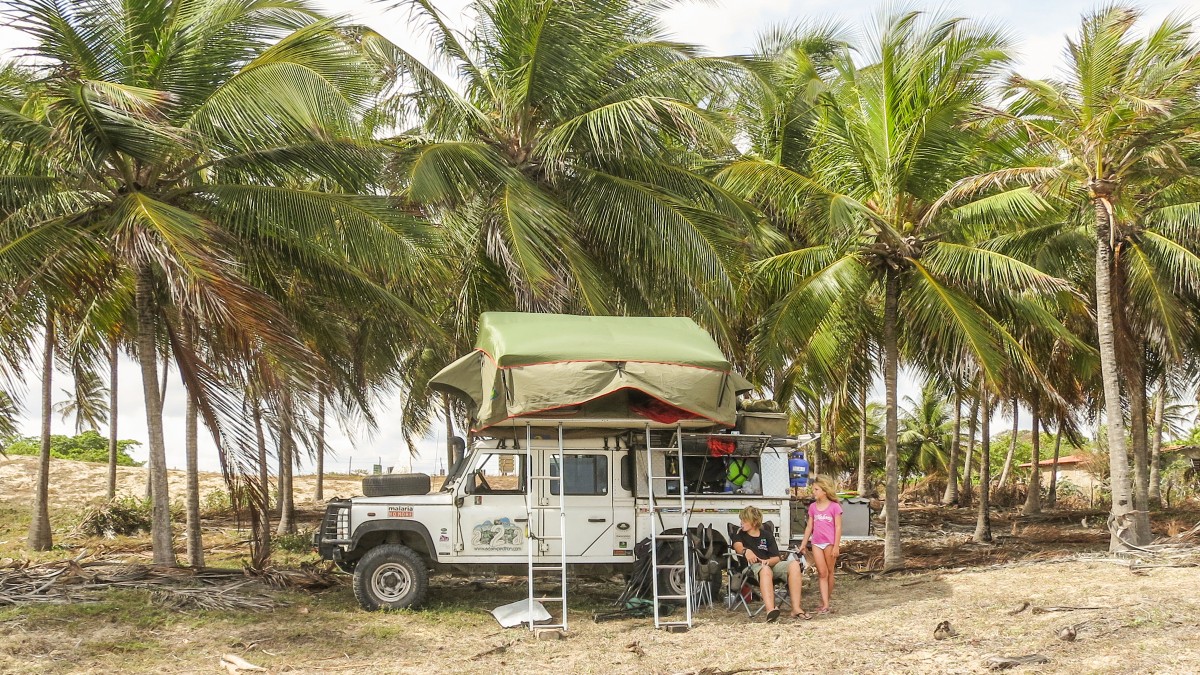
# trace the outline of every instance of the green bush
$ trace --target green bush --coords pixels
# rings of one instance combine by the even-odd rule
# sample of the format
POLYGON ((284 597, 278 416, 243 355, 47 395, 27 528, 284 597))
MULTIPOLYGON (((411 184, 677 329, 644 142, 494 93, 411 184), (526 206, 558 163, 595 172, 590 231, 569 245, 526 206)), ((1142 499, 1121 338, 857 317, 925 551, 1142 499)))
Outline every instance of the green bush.
POLYGON ((313 547, 313 537, 314 531, 311 529, 302 529, 293 534, 285 534, 277 535, 273 540, 273 544, 277 549, 294 553, 307 553, 312 551, 313 547))
MULTIPOLYGON (((51 435, 51 456, 55 458, 104 463, 108 462, 108 439, 92 429, 76 436, 51 435)), ((5 452, 11 455, 28 455, 35 456, 40 453, 41 441, 36 437, 25 437, 14 441, 5 447, 5 452)), ((141 462, 134 461, 127 451, 131 446, 141 445, 137 440, 118 440, 117 464, 121 466, 142 466, 141 462)))

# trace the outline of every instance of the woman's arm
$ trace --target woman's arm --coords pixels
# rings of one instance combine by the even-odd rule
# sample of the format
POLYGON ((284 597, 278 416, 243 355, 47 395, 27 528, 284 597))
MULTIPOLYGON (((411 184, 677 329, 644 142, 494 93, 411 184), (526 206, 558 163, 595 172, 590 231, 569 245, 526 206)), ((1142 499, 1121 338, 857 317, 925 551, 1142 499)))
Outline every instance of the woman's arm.
POLYGON ((840 546, 842 535, 842 514, 839 513, 834 516, 835 530, 835 536, 833 546, 835 553, 840 550, 840 546))
POLYGON ((806 518, 806 527, 799 548, 802 552, 807 545, 812 534, 814 523, 810 513, 806 518))

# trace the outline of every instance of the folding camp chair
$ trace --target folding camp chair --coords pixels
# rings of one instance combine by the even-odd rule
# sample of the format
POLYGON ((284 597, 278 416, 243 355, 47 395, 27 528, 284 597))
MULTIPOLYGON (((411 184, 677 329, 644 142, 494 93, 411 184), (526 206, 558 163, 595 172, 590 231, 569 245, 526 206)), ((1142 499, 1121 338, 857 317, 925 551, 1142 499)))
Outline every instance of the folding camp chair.
MULTIPOLYGON (((744 608, 750 618, 757 615, 766 607, 761 598, 758 578, 752 572, 744 557, 734 551, 731 544, 727 557, 727 566, 726 571, 728 578, 726 601, 726 607, 730 612, 739 607, 744 608), (757 609, 751 609, 751 603, 759 602, 757 609)), ((786 579, 774 581, 776 607, 785 606, 790 603, 786 579)), ((763 532, 774 537, 774 524, 768 521, 762 524, 763 532)), ((727 525, 730 542, 740 527, 731 523, 727 525)), ((780 550, 786 560, 787 550, 780 550)), ((801 559, 802 569, 805 564, 801 559)))

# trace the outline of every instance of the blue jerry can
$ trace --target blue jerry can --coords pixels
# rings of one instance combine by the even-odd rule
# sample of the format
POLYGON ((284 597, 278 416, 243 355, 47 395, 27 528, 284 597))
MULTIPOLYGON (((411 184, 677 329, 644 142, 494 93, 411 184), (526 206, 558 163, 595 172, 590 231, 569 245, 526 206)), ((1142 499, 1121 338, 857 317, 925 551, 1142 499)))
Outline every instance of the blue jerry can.
POLYGON ((806 458, 803 451, 797 451, 790 456, 788 466, 789 466, 790 486, 794 488, 800 488, 807 487, 809 479, 809 463, 806 458))

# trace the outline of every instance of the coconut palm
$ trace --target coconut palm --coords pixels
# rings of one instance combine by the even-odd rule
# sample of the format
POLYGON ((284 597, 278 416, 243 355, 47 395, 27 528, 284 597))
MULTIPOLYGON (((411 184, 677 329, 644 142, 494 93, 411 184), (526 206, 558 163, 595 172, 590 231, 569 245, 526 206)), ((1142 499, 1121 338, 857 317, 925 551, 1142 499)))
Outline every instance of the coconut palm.
POLYGON ((510 307, 526 310, 692 314, 714 329, 725 344, 731 343, 722 323, 736 306, 736 270, 747 250, 744 206, 697 172, 703 154, 734 152, 720 117, 702 110, 698 101, 722 89, 722 76, 733 67, 724 60, 698 57, 696 48, 669 40, 657 14, 673 2, 526 0, 479 0, 469 5, 477 20, 464 36, 451 29, 429 0, 403 2, 428 29, 440 60, 462 78, 461 86, 444 81, 410 55, 396 50, 392 56, 402 77, 394 103, 409 131, 396 138, 395 185, 444 228, 450 249, 456 251, 455 272, 443 310, 452 334, 468 338, 480 310, 510 307))
POLYGON ((1130 395, 1144 400, 1143 340, 1129 324, 1134 303, 1159 326, 1177 326, 1188 317, 1164 290, 1173 282, 1177 293, 1195 297, 1200 281, 1200 258, 1190 246, 1200 239, 1200 221, 1185 216, 1200 212, 1186 180, 1197 168, 1188 160, 1198 115, 1195 93, 1200 77, 1200 59, 1190 22, 1172 16, 1141 38, 1134 33, 1140 11, 1124 7, 1106 7, 1084 17, 1078 37, 1067 42, 1067 70, 1063 80, 1034 80, 1012 77, 1013 104, 1005 114, 1042 154, 1043 163, 1018 164, 962 181, 954 196, 974 196, 992 188, 1027 185, 1094 213, 1089 233, 1094 255, 1094 293, 1113 498, 1110 547, 1120 549, 1149 537, 1148 521, 1140 522, 1130 478, 1126 428, 1122 410, 1121 379, 1128 379, 1130 395), (1146 208, 1150 196, 1159 204, 1152 214, 1146 208), (1121 363, 1129 364, 1136 372, 1121 370, 1121 363))
POLYGON ((87 429, 99 430, 109 412, 108 392, 100 376, 80 363, 72 363, 73 390, 60 390, 69 397, 54 405, 54 410, 59 413, 64 422, 74 415, 76 434, 81 433, 87 429))
POLYGON ((941 384, 931 378, 923 385, 919 398, 904 397, 906 408, 899 416, 899 436, 897 440, 903 463, 902 475, 908 477, 915 471, 926 476, 948 472, 948 451, 952 441, 953 426, 946 399, 940 394, 941 384))
POLYGON ((90 279, 86 287, 124 295, 135 319, 129 330, 142 373, 153 487, 153 545, 155 563, 173 564, 157 361, 161 348, 171 354, 225 460, 233 457, 231 435, 254 443, 236 396, 223 389, 221 376, 237 358, 263 357, 295 378, 316 380, 314 361, 279 299, 297 278, 323 281, 326 297, 352 298, 418 321, 419 315, 393 292, 417 268, 414 244, 422 239, 420 223, 392 200, 374 196, 370 187, 381 158, 359 121, 378 89, 377 66, 363 51, 379 40, 367 32, 344 29, 295 0, 233 4, 211 0, 161 0, 128 6, 115 0, 60 3, 47 0, 15 0, 4 5, 4 19, 36 40, 30 60, 40 79, 37 92, 21 110, 0 119, 7 154, 38 152, 44 158, 36 169, 3 177, 6 217, 0 237, 0 267, 10 279, 48 283, 68 273, 90 279), (213 367, 181 347, 180 322, 201 326, 213 367))
POLYGON ((760 269, 764 284, 780 298, 765 315, 758 343, 767 360, 801 352, 819 328, 869 297, 882 305, 874 333, 881 354, 886 403, 885 567, 903 565, 899 534, 898 483, 899 478, 897 376, 902 348, 913 365, 950 361, 970 353, 990 384, 1011 364, 1029 373, 1036 370, 996 315, 1021 312, 1027 321, 1042 321, 1041 313, 1024 308, 1025 293, 1058 292, 1066 284, 1012 258, 973 244, 1001 224, 1014 221, 992 217, 1000 204, 1023 203, 1032 216, 1040 205, 1023 192, 952 206, 943 198, 957 179, 983 160, 975 149, 976 132, 965 124, 985 98, 989 81, 1006 62, 1007 41, 998 33, 962 20, 910 13, 887 18, 877 33, 878 39, 855 54, 844 48, 831 57, 831 71, 821 79, 817 113, 810 129, 811 142, 802 164, 753 154, 724 169, 719 182, 760 206, 793 235, 793 250, 766 260, 760 269))

